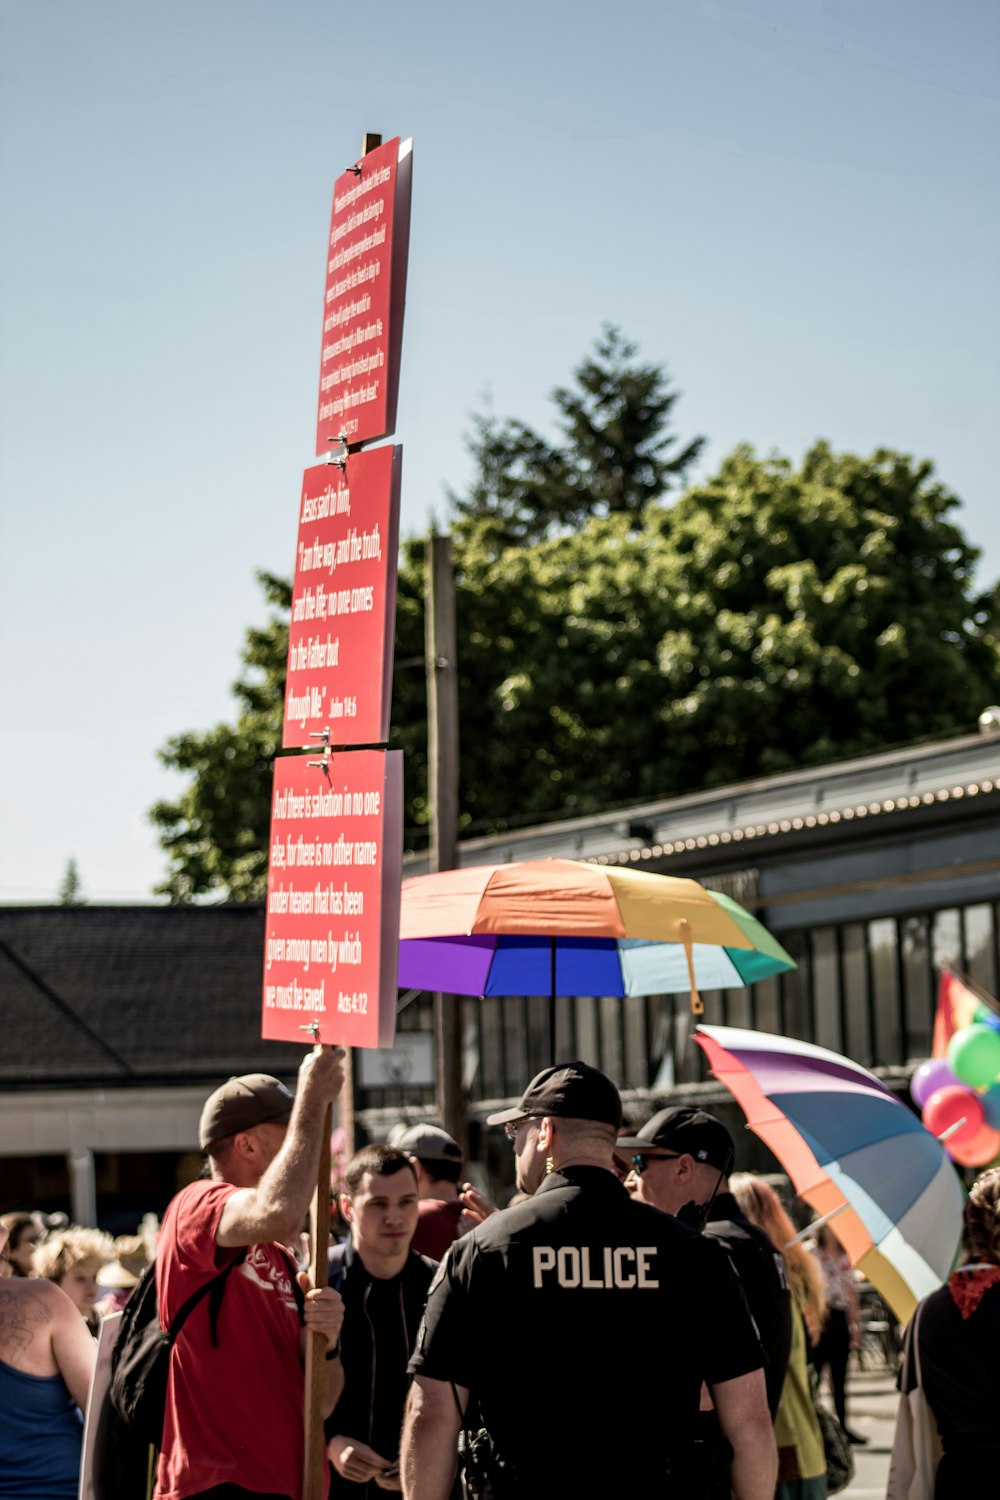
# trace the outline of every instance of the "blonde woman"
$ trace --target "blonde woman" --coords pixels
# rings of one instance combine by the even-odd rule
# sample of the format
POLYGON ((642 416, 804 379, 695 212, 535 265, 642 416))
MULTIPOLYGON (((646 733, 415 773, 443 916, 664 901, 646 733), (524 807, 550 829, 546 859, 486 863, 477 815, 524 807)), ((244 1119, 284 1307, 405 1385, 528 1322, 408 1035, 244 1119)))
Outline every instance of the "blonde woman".
POLYGON ((96 1337, 100 1322, 96 1307, 99 1291, 96 1277, 101 1267, 113 1258, 113 1242, 109 1236, 96 1229, 72 1226, 51 1236, 35 1250, 32 1260, 33 1274, 55 1283, 66 1293, 83 1317, 92 1334, 96 1337))
POLYGON ((825 1304, 822 1277, 813 1257, 799 1244, 790 1244, 797 1232, 775 1191, 763 1179, 740 1173, 730 1178, 730 1189, 744 1215, 763 1230, 783 1253, 792 1293, 793 1308, 791 1352, 774 1427, 779 1456, 779 1467, 776 1500, 825 1500, 827 1467, 822 1436, 811 1393, 807 1365, 807 1347, 816 1341, 823 1326, 825 1304))

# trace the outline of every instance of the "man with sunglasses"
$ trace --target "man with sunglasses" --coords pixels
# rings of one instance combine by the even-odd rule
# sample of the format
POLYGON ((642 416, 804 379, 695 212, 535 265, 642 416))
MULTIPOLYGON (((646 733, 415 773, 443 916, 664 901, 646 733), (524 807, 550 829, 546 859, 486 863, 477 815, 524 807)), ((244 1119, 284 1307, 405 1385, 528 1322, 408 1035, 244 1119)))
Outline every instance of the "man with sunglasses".
POLYGON ((731 1266, 719 1247, 629 1196, 614 1175, 614 1154, 622 1104, 612 1080, 582 1062, 544 1069, 527 1088, 518 1106, 490 1117, 488 1123, 504 1125, 515 1152, 517 1187, 532 1197, 491 1217, 452 1245, 432 1285, 414 1356, 402 1451, 403 1490, 407 1500, 446 1500, 454 1478, 456 1444, 461 1424, 484 1427, 491 1438, 490 1483, 498 1500, 511 1497, 653 1495, 695 1500, 691 1468, 701 1385, 707 1383, 733 1450, 733 1493, 741 1500, 772 1500, 777 1467, 758 1342, 731 1266))
MULTIPOLYGON (((632 1198, 678 1218, 723 1244, 739 1277, 764 1351, 767 1397, 772 1419, 780 1400, 791 1344, 791 1303, 784 1258, 761 1229, 745 1218, 728 1189, 728 1175, 734 1164, 734 1144, 725 1124, 704 1110, 681 1106, 664 1109, 652 1117, 634 1136, 619 1137, 615 1152, 632 1167, 624 1183, 632 1198)), ((712 1494, 729 1495, 725 1474, 727 1451, 711 1413, 700 1417, 703 1441, 715 1454, 713 1465, 717 1476, 712 1494)))

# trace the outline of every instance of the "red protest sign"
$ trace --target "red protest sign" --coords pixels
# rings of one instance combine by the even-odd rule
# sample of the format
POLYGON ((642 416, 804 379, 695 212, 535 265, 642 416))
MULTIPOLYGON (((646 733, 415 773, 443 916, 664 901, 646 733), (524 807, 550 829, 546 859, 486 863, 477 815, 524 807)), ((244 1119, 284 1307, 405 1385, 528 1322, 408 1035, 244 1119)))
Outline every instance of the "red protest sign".
POLYGON ((358 751, 329 757, 328 769, 304 756, 279 757, 274 766, 263 988, 262 1037, 304 1043, 311 1021, 318 1022, 320 1042, 363 1047, 391 1046, 395 1030, 397 961, 402 849, 402 752, 358 751))
POLYGON ((283 747, 316 746, 326 729, 332 745, 370 744, 388 739, 396 593, 401 449, 387 447, 350 455, 344 470, 325 465, 304 471, 293 589, 283 727, 283 747))
POLYGON ((358 445, 394 432, 409 231, 411 142, 396 139, 368 153, 336 181, 328 242, 315 453, 322 454, 342 441, 358 445))

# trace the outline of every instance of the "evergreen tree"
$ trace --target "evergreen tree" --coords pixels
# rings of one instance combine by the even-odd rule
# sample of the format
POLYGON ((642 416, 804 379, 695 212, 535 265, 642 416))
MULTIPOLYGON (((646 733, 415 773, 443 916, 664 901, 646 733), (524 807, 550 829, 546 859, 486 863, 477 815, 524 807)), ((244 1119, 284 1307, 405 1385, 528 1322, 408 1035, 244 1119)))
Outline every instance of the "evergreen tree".
POLYGON ((553 444, 519 420, 499 421, 492 412, 474 415, 467 446, 474 463, 473 479, 464 494, 448 491, 460 531, 464 522, 489 523, 478 535, 496 557, 507 547, 533 545, 561 530, 581 527, 589 518, 624 513, 634 527, 640 527, 644 508, 678 485, 703 448, 705 438, 697 437, 672 453, 679 440, 669 431, 678 396, 662 366, 638 362, 638 347, 611 325, 606 325, 591 354, 574 370, 574 384, 552 391, 559 439, 553 444))
POLYGON ((86 904, 76 858, 71 856, 67 862, 66 868, 59 888, 57 897, 59 904, 66 906, 78 906, 86 904))

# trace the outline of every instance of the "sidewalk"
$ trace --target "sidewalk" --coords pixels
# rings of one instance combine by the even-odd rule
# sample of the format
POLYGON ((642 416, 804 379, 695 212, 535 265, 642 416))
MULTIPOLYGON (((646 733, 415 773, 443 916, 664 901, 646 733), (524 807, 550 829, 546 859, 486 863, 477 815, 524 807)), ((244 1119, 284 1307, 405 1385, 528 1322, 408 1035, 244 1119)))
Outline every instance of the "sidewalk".
MULTIPOLYGON (((852 1361, 847 1390, 848 1423, 857 1434, 868 1438, 868 1443, 854 1448, 856 1467, 855 1477, 849 1486, 840 1493, 844 1500, 884 1500, 893 1438, 898 1397, 895 1387, 895 1371, 884 1368, 857 1370, 852 1361)), ((827 1391, 824 1387, 823 1399, 828 1401, 827 1391)))

